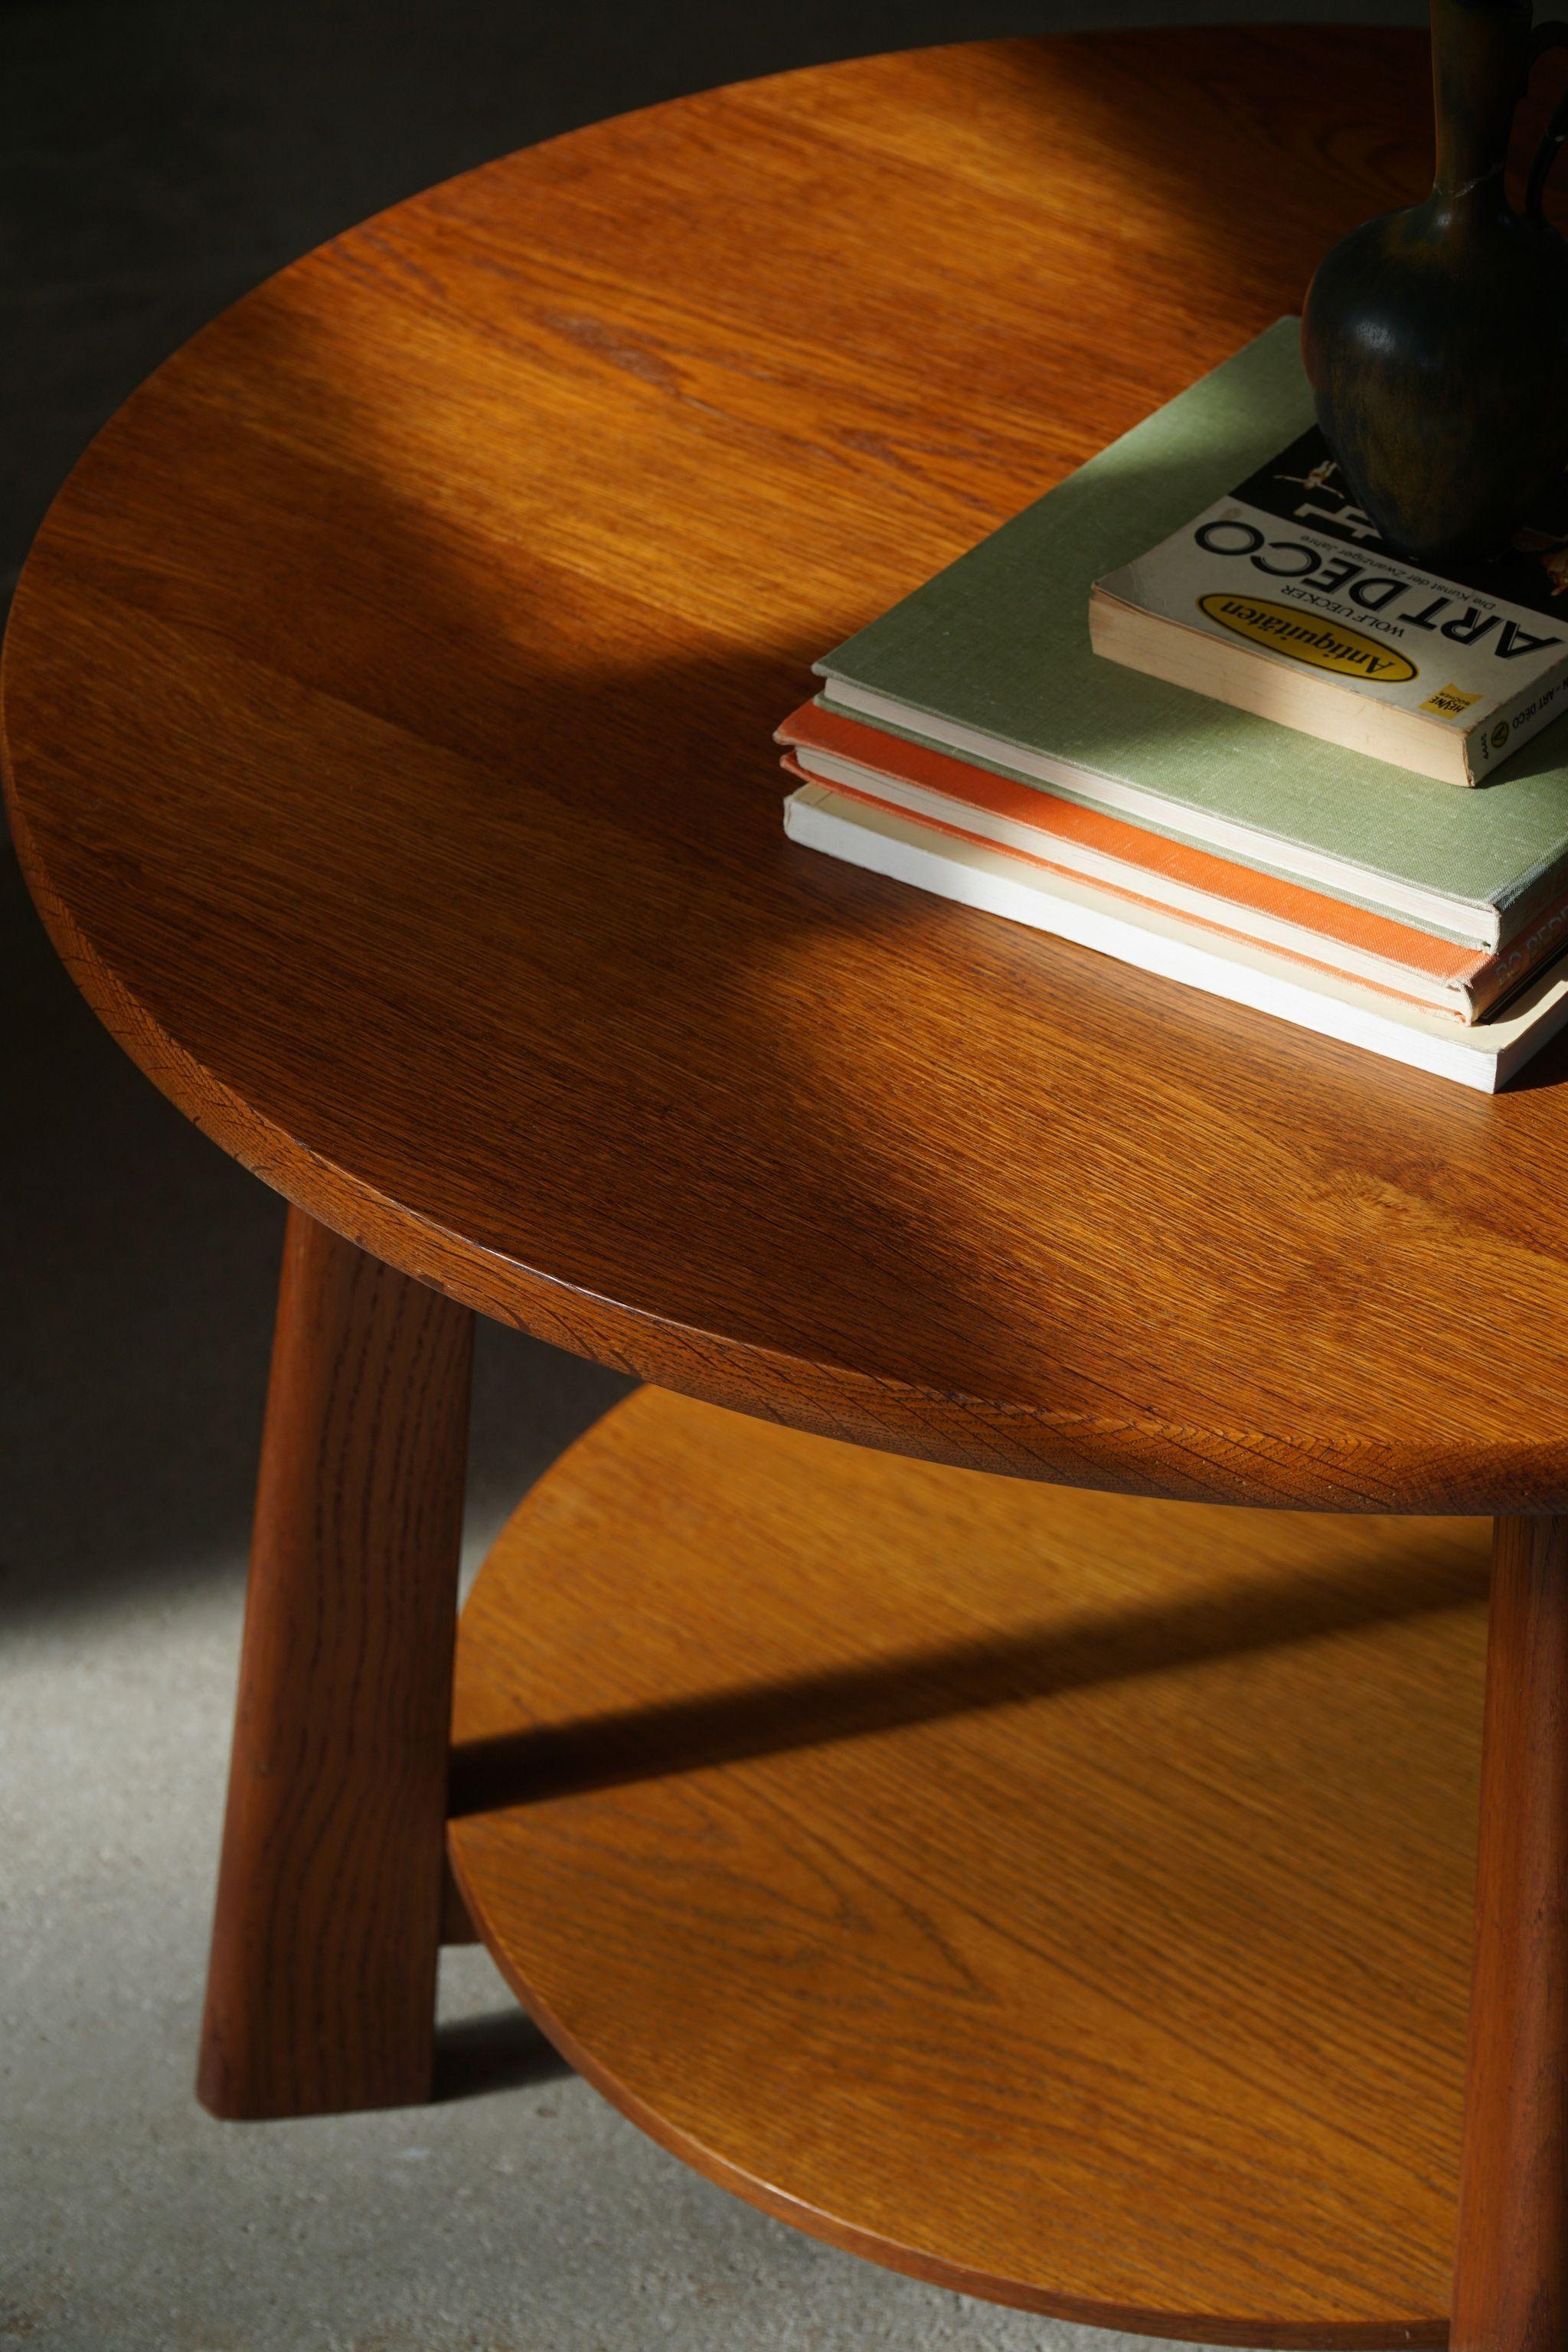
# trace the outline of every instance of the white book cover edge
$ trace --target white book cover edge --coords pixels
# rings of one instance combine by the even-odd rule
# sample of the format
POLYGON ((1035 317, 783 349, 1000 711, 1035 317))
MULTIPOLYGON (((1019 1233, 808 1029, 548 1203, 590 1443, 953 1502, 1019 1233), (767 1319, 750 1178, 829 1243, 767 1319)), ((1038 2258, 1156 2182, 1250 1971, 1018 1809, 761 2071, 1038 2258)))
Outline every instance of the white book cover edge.
POLYGON ((1102 952, 1121 961, 1480 1091, 1496 1091, 1568 1022, 1568 960, 1561 959, 1526 990, 1501 1017, 1471 1025, 1394 1003, 1326 972, 1309 977, 1264 948, 1195 934, 1192 926, 1154 908, 1134 911, 1085 883, 1033 874, 1008 853, 934 835, 918 821, 848 800, 823 784, 798 788, 784 803, 784 829, 791 839, 839 860, 1102 952))

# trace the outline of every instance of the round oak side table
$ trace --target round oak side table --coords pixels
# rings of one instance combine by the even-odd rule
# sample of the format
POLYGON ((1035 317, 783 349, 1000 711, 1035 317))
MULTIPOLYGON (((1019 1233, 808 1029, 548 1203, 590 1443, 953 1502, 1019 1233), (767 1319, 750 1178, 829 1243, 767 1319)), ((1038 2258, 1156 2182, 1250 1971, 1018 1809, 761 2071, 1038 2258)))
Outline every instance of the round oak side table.
POLYGON ((1531 2352, 1568 2334, 1568 1045, 1488 1100, 813 857, 784 842, 770 735, 822 651, 1282 311, 1332 237, 1426 184, 1425 48, 1407 35, 1340 30, 1139 35, 883 57, 711 93, 558 139, 402 205, 281 273, 177 353, 88 451, 49 516, 17 592, 4 667, 5 762, 20 855, 58 949, 106 1024, 184 1112, 290 1201, 199 2085, 221 2116, 298 2114, 427 2096, 437 1943, 469 1917, 549 2032, 637 2120, 716 2178, 842 2244, 978 2294, 1089 2320, 1249 2344, 1439 2344, 1531 2352), (472 1315, 496 1316, 647 1380, 526 1498, 479 1580, 453 1641, 472 1315))

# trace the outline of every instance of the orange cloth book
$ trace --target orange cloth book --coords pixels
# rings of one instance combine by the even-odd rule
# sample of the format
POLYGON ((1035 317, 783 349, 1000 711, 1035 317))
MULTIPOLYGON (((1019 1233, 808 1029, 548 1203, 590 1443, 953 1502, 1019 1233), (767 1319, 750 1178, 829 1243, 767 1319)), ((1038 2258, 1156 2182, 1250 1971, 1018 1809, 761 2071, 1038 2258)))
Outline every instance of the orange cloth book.
POLYGON ((1475 1022, 1568 941, 1568 901, 1546 910, 1496 950, 1457 941, 1127 821, 808 701, 776 731, 791 774, 873 800, 908 817, 1025 855, 1075 877, 1139 898, 1174 913, 1475 1022))

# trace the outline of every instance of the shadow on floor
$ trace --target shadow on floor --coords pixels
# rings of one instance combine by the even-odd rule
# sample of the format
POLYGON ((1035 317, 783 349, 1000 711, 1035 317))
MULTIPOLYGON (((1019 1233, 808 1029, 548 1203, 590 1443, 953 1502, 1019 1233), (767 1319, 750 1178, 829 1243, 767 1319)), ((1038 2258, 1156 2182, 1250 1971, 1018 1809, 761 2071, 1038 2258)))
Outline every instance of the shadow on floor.
POLYGON ((511 2006, 439 2027, 437 2037, 434 2099, 443 2103, 535 2085, 570 2076, 574 2070, 523 2011, 511 2006))

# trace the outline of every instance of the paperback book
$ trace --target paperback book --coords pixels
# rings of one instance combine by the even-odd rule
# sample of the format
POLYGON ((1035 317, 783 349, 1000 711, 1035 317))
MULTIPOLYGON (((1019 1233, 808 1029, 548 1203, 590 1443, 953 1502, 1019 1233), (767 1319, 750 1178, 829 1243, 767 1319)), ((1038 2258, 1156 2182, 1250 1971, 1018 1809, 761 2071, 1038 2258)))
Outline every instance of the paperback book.
POLYGON ((1350 493, 1316 425, 1146 554, 1094 583, 1089 602, 1090 642, 1098 654, 1437 780, 1470 786, 1483 782, 1563 709, 1568 669, 1568 511, 1542 516, 1507 555, 1449 580, 1424 572, 1394 556, 1350 493))

